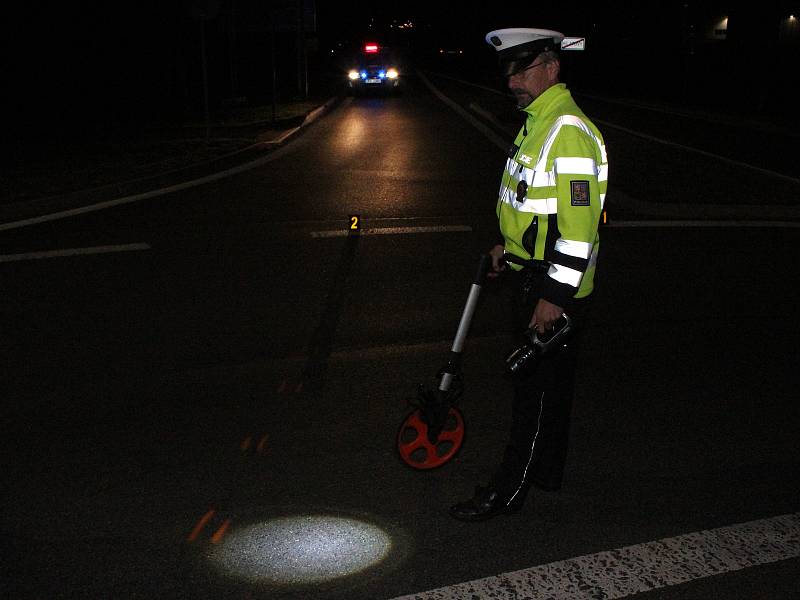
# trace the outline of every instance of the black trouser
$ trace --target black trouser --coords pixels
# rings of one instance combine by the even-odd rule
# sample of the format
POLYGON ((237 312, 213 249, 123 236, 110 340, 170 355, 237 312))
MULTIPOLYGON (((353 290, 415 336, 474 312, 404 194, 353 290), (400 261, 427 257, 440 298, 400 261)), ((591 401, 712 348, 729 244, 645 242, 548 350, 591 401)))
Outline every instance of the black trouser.
MULTIPOLYGON (((492 481, 492 485, 502 496, 512 499, 520 494, 524 495, 531 484, 547 490, 560 489, 567 454, 569 431, 578 349, 588 310, 589 298, 572 301, 564 311, 573 321, 575 332, 564 347, 540 359, 537 368, 532 372, 515 378, 510 438, 501 464, 492 481)), ((508 273, 513 287, 513 315, 515 328, 522 332, 527 329, 539 298, 539 287, 544 274, 525 271, 508 273)))

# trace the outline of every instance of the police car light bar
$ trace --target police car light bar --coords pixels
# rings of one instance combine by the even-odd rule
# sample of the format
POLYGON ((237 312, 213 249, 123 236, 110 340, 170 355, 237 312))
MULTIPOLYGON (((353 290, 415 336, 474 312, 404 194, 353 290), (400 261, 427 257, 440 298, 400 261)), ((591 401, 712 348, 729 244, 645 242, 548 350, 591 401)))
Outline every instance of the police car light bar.
POLYGON ((561 43, 561 50, 585 50, 585 38, 573 37, 564 37, 561 43))
POLYGON ((377 53, 378 51, 378 45, 376 44, 368 44, 364 46, 364 51, 367 53, 377 53))

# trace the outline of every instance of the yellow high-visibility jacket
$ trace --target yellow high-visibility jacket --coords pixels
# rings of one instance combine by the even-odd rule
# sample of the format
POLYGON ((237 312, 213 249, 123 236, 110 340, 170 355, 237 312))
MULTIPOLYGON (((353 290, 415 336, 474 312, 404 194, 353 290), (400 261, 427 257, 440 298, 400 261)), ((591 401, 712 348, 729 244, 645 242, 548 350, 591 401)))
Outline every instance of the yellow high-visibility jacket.
POLYGON ((606 196, 608 177, 608 162, 603 136, 578 107, 564 84, 559 83, 549 88, 524 109, 527 114, 526 121, 515 140, 504 169, 496 210, 506 251, 526 259, 533 258, 551 263, 539 296, 561 307, 567 306, 572 298, 582 298, 592 293, 599 246, 598 227, 606 196))

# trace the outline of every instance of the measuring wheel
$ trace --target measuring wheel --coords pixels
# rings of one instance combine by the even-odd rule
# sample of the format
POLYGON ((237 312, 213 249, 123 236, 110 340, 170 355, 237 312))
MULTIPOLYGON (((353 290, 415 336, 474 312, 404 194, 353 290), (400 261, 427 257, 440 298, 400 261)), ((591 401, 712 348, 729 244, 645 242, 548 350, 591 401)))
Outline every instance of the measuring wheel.
POLYGON ((400 426, 397 436, 397 445, 400 456, 404 463, 415 469, 424 470, 434 469, 443 465, 451 460, 458 452, 462 445, 464 437, 464 422, 460 411, 455 407, 451 406, 438 436, 432 436, 424 415, 420 409, 416 409, 411 412, 400 426))

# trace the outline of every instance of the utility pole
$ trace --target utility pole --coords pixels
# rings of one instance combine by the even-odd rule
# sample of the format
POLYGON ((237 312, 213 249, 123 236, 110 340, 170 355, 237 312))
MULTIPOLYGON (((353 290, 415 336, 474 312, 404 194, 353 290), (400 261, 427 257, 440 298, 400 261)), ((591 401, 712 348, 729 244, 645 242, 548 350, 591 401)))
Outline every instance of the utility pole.
POLYGON ((199 21, 200 35, 200 56, 202 76, 203 96, 203 109, 206 132, 206 138, 210 133, 209 83, 208 78, 207 48, 206 31, 206 22, 217 17, 219 8, 219 4, 218 0, 196 0, 189 7, 191 15, 199 21))
POLYGON ((199 21, 200 25, 201 55, 202 74, 204 106, 204 116, 206 131, 206 137, 209 137, 210 118, 209 101, 208 78, 206 42, 206 22, 204 18, 199 21))
POLYGON ((228 31, 229 37, 229 63, 231 94, 231 98, 238 98, 238 84, 236 58, 236 9, 235 4, 236 0, 231 0, 229 20, 229 27, 228 31))
POLYGON ((271 68, 272 74, 272 120, 274 123, 277 119, 277 62, 275 40, 277 32, 276 17, 277 19, 276 11, 274 7, 271 13, 270 26, 271 31, 270 36, 271 68))
POLYGON ((304 0, 296 0, 297 44, 297 85, 298 91, 304 98, 308 98, 308 71, 306 50, 305 29, 305 11, 304 13, 305 4, 304 0))

